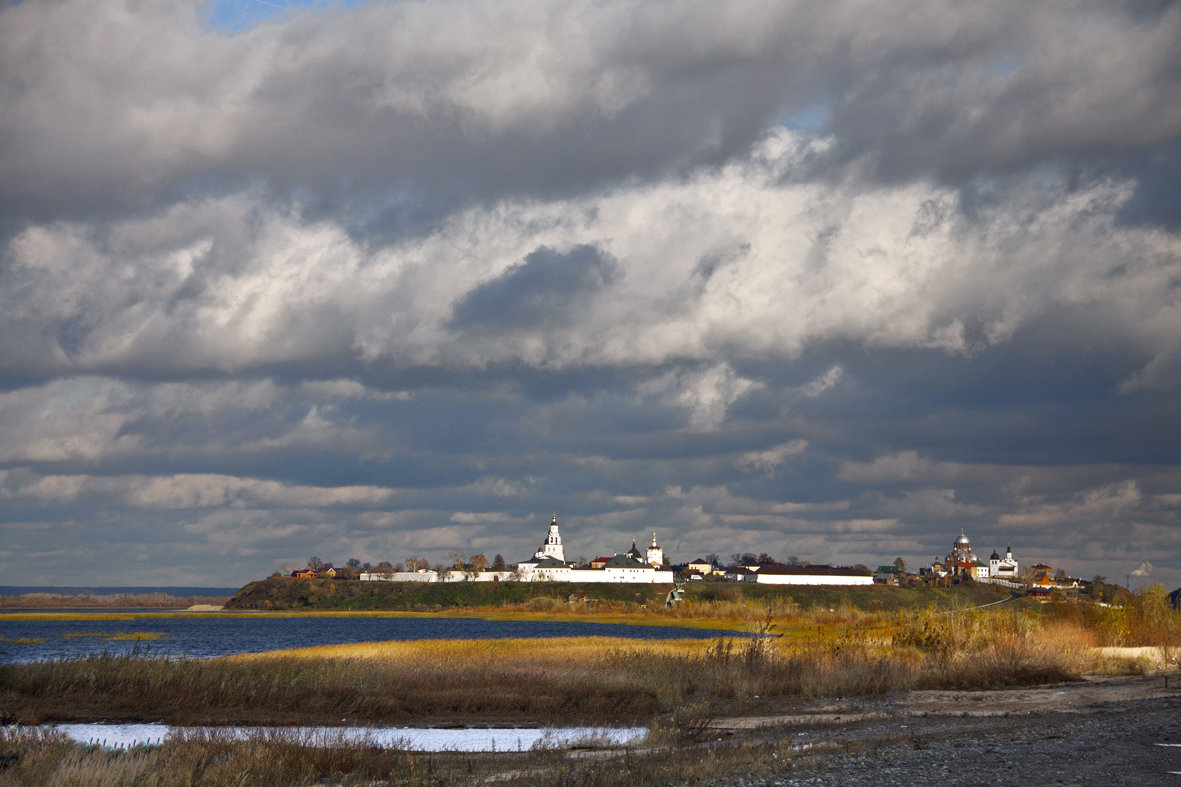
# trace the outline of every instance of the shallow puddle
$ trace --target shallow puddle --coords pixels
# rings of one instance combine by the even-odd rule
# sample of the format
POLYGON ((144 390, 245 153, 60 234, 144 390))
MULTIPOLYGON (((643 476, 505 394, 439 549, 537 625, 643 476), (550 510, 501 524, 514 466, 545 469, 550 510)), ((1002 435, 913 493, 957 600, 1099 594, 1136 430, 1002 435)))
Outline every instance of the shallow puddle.
POLYGON ((296 740, 308 746, 323 746, 364 744, 428 752, 457 751, 465 752, 526 751, 535 748, 564 748, 583 743, 596 746, 633 744, 641 740, 648 731, 643 727, 478 728, 445 729, 435 728, 361 727, 175 727, 163 724, 96 724, 61 724, 46 728, 59 730, 77 742, 113 749, 124 749, 147 745, 159 745, 173 736, 195 736, 205 734, 244 739, 274 735, 296 740))

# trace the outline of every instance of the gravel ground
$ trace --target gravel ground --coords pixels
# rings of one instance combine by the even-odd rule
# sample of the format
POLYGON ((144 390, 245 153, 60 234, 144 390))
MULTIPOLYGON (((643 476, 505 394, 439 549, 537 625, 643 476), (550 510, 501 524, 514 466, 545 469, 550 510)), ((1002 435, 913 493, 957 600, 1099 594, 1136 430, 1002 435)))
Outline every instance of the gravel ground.
MULTIPOLYGON (((1062 701, 1067 710, 1046 708, 1032 710, 948 713, 914 712, 898 702, 883 701, 876 706, 860 706, 861 716, 879 716, 847 724, 831 723, 805 730, 796 722, 769 732, 767 736, 813 746, 807 752, 774 766, 774 774, 718 781, 716 785, 876 785, 980 785, 998 783, 1009 785, 1181 785, 1181 697, 1170 691, 1158 696, 1128 698, 1080 706, 1062 701)), ((1003 703, 1004 692, 995 692, 990 699, 1003 703)))

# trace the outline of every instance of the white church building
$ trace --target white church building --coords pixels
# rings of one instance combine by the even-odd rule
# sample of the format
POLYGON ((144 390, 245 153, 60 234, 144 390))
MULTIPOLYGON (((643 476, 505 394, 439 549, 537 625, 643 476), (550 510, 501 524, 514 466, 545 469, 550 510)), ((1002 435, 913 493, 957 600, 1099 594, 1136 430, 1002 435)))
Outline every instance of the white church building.
POLYGON ((619 583, 674 584, 674 571, 664 567, 663 549, 657 544, 655 532, 645 553, 640 552, 634 540, 631 548, 627 553, 615 555, 598 568, 579 568, 566 560, 557 518, 554 513, 545 539, 530 559, 520 562, 513 571, 488 570, 478 572, 456 569, 440 573, 429 569, 412 572, 362 573, 358 578, 369 581, 453 582, 480 581, 484 582, 501 581, 591 583, 619 583))
POLYGON ((947 557, 941 560, 937 557, 929 568, 922 569, 922 573, 929 573, 941 577, 949 575, 970 575, 974 580, 1016 586, 1020 563, 1014 558, 1011 546, 1007 546, 1003 559, 994 549, 987 563, 977 558, 973 551, 970 540, 961 529, 961 533, 955 540, 947 557))
POLYGON ((674 572, 663 565, 663 549, 658 545, 655 532, 646 553, 641 553, 633 540, 632 547, 626 554, 617 554, 608 560, 599 568, 577 568, 565 559, 556 513, 551 520, 547 537, 531 559, 519 563, 515 573, 521 581, 547 581, 564 582, 672 584, 674 580, 674 572))

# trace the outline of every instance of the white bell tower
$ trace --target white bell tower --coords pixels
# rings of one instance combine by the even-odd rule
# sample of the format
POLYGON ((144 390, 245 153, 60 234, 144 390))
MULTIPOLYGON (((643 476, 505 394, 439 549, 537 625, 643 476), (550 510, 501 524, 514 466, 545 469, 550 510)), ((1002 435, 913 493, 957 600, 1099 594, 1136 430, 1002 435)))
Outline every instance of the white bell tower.
POLYGON ((662 567, 664 562, 663 549, 658 546, 655 531, 653 533, 651 546, 646 549, 646 559, 649 564, 658 567, 662 567))
POLYGON ((549 532, 545 541, 535 554, 535 558, 540 559, 548 557, 553 558, 564 563, 564 552, 556 516, 555 512, 549 527, 549 532))

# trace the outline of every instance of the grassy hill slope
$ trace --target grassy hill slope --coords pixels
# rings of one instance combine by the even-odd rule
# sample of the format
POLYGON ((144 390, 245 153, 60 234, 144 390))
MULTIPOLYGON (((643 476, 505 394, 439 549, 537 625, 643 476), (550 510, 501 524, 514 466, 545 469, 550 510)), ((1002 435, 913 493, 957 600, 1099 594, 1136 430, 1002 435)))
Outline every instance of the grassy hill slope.
MULTIPOLYGON (((230 610, 416 611, 427 612, 476 607, 519 607, 537 603, 534 599, 565 601, 573 597, 602 602, 612 608, 663 607, 670 586, 637 584, 481 582, 459 583, 366 582, 320 578, 312 579, 273 577, 246 584, 225 607, 230 610)), ((1008 591, 993 586, 969 584, 948 588, 826 587, 791 587, 730 583, 703 582, 686 584, 685 605, 714 603, 751 604, 794 602, 804 609, 850 606, 862 610, 885 611, 914 606, 978 605, 1005 598, 1008 591)))

